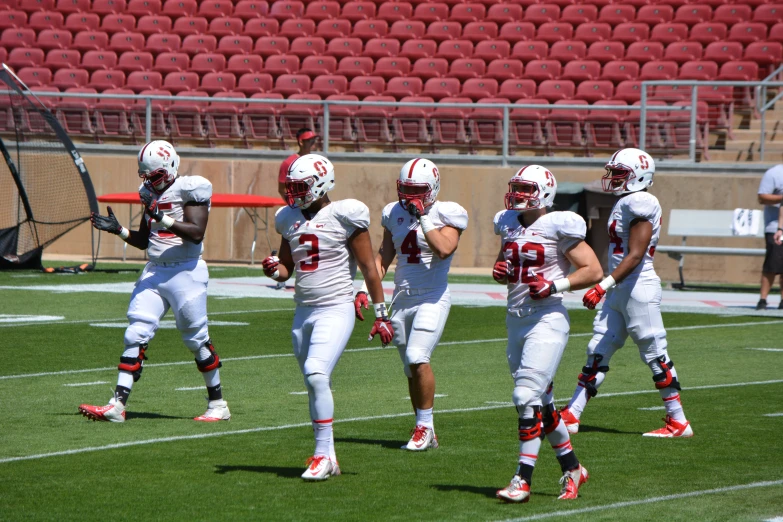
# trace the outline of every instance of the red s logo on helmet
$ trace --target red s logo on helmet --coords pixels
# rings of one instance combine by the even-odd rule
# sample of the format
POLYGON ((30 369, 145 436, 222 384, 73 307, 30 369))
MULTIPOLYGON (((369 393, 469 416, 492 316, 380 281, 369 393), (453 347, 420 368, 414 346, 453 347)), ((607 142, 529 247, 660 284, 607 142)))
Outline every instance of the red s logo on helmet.
POLYGON ((157 153, 160 157, 165 158, 166 161, 168 161, 170 157, 170 155, 169 151, 162 147, 158 149, 157 153))
POLYGON ((647 169, 649 166, 649 164, 645 155, 639 155, 640 165, 642 169, 647 169))
POLYGON ((317 161, 315 162, 314 163, 314 168, 320 177, 324 176, 328 173, 326 168, 321 161, 317 161))
POLYGON ((554 179, 552 173, 546 169, 545 173, 546 179, 546 184, 549 188, 554 186, 554 179))
POLYGON ((439 178, 439 173, 437 167, 433 167, 432 172, 433 170, 433 175, 437 181, 439 178))

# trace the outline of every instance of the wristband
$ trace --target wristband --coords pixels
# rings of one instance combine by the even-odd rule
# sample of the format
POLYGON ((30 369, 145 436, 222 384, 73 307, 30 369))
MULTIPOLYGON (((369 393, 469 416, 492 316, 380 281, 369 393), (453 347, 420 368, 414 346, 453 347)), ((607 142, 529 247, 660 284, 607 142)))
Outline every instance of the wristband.
POLYGON ((161 219, 159 223, 163 228, 168 229, 172 227, 175 222, 175 220, 169 216, 168 215, 164 215, 161 219))
POLYGON ((566 292, 570 290, 571 286, 570 280, 567 278, 563 278, 553 282, 553 293, 566 292))
POLYGON ((118 235, 124 240, 128 239, 130 235, 130 231, 126 228, 125 227, 121 227, 118 235))
POLYGON ((425 235, 436 228, 428 215, 422 215, 419 220, 420 222, 422 231, 425 235))
POLYGON ((374 311, 376 319, 377 318, 381 318, 386 319, 387 317, 387 309, 385 303, 381 303, 377 304, 373 304, 374 311))
POLYGON ((366 281, 363 281, 360 288, 358 292, 363 292, 369 294, 367 286, 366 281))
POLYGON ((607 277, 604 280, 599 283, 599 286, 605 291, 614 287, 616 283, 613 277, 611 275, 607 277))

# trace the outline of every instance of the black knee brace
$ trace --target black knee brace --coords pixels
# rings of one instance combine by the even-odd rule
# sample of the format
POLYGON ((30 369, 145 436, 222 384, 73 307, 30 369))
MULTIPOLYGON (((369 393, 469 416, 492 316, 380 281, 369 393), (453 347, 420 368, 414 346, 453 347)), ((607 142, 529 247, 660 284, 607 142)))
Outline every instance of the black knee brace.
POLYGON ((603 358, 603 355, 593 355, 593 366, 584 366, 581 373, 579 374, 578 379, 582 384, 590 397, 595 397, 598 391, 594 384, 598 372, 607 373, 610 367, 599 365, 603 358))
POLYGON ((533 406, 534 412, 534 418, 520 418, 518 426, 519 428, 519 437, 520 441, 532 440, 536 438, 543 438, 541 406, 533 406))
POLYGON ((657 389, 663 389, 669 387, 671 387, 681 391, 681 386, 676 377, 672 374, 671 369, 674 368, 674 364, 671 359, 667 364, 664 355, 656 359, 662 370, 662 373, 654 374, 652 378, 657 389))
POLYGON ((556 429, 560 421, 560 415, 553 402, 544 407, 542 414, 543 426, 544 434, 548 434, 556 429))
POLYGON ((132 373, 134 382, 136 382, 140 379, 143 368, 143 361, 148 359, 145 354, 149 344, 139 344, 139 354, 137 358, 121 356, 121 361, 117 368, 121 371, 124 371, 132 373))
POLYGON ((211 340, 206 340, 205 346, 210 352, 210 356, 206 359, 202 361, 197 360, 195 361, 200 372, 205 373, 221 367, 222 367, 222 363, 211 342, 211 340))

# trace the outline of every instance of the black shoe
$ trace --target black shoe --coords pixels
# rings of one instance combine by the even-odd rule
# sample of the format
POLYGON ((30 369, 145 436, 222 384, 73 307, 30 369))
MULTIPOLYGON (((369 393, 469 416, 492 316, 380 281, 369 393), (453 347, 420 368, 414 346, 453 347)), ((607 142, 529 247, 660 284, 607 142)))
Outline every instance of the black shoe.
POLYGON ((763 310, 767 309, 767 303, 765 299, 760 299, 757 304, 755 308, 755 310, 763 310))

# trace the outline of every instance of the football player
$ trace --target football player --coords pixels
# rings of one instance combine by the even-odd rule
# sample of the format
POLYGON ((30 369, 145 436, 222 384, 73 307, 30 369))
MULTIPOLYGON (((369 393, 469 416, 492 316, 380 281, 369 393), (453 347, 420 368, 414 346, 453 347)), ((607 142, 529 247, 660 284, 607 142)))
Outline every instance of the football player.
POLYGON ((384 345, 392 341, 393 329, 387 315, 381 283, 375 266, 369 232, 370 217, 367 205, 352 199, 331 202, 327 194, 335 185, 334 167, 326 157, 309 153, 299 158, 291 165, 286 180, 286 198, 289 206, 281 208, 275 215, 275 228, 282 238, 278 256, 269 256, 263 261, 264 273, 277 281, 286 281, 296 269, 295 296, 296 309, 292 328, 293 350, 303 375, 309 398, 309 406, 315 439, 315 451, 301 477, 307 481, 321 481, 340 474, 340 469, 335 453, 332 423, 334 408, 330 377, 349 339, 354 327, 353 280, 358 266, 367 282, 374 305, 376 320, 370 334, 370 339, 379 334, 384 345))
POLYGON ((522 168, 511 178, 505 200, 506 209, 497 213, 494 219, 494 232, 501 237, 501 246, 493 271, 494 280, 508 287, 506 326, 508 337, 506 356, 515 385, 512 397, 518 414, 520 448, 517 470, 509 485, 497 492, 497 497, 510 502, 527 502, 530 497, 530 486, 542 439, 546 437, 554 450, 562 471, 560 499, 576 499, 580 485, 588 480, 588 472, 580 463, 572 448, 568 431, 553 403, 553 379, 569 338, 570 320, 562 301, 561 292, 589 287, 599 281, 602 275, 600 264, 593 250, 585 243, 586 223, 582 217, 572 212, 564 211, 546 212, 553 204, 557 186, 554 175, 543 166, 531 165, 522 168))
POLYGON ((177 176, 180 159, 170 142, 155 140, 144 145, 138 154, 138 174, 143 180, 139 192, 145 210, 138 231, 130 231, 120 224, 109 206, 108 217, 92 213, 91 222, 95 228, 118 235, 127 243, 139 249, 146 249, 149 260, 134 288, 127 314, 129 324, 124 337, 125 349, 120 359, 118 380, 114 395, 106 406, 80 405, 79 411, 92 420, 124 422, 126 404, 133 385, 141 377, 148 344, 154 336, 162 317, 171 308, 176 320, 176 325, 187 348, 194 354, 197 367, 204 377, 208 395, 207 412, 193 420, 207 422, 230 420, 230 412, 222 394, 219 370, 221 363, 209 336, 207 322, 207 286, 209 277, 207 265, 201 258, 211 204, 212 184, 201 176, 177 176))
MULTIPOLYGON (((402 449, 420 451, 439 447, 434 428, 433 411, 435 391, 435 380, 430 363, 431 356, 442 335, 448 316, 451 304, 447 278, 453 254, 457 248, 461 233, 467 228, 468 218, 467 211, 457 203, 436 201, 440 186, 439 170, 434 163, 424 158, 409 160, 401 169, 397 184, 398 200, 385 206, 382 213, 383 241, 375 260, 380 277, 384 277, 395 255, 398 259, 394 276, 395 284, 392 319, 395 335, 392 341, 400 353, 416 418, 416 424, 410 440, 402 449)), ((363 321, 361 307, 368 308, 366 287, 362 286, 355 299, 356 317, 363 321)))
POLYGON ((665 424, 663 428, 645 433, 646 437, 692 437, 693 431, 684 414, 679 393, 681 388, 674 365, 667 352, 667 341, 660 308, 662 292, 660 280, 653 267, 653 257, 659 238, 663 212, 656 197, 647 192, 653 181, 655 165, 650 155, 640 149, 626 148, 616 152, 605 166, 606 172, 602 179, 603 190, 619 196, 608 220, 610 275, 586 293, 583 299, 584 305, 592 311, 605 295, 605 303, 593 322, 593 336, 587 347, 587 363, 578 377, 577 387, 569 404, 561 413, 571 433, 577 433, 581 416, 589 399, 595 396, 609 369, 609 362, 614 353, 623 346, 629 335, 637 346, 642 360, 652 370, 654 385, 659 391, 666 410, 665 424))

